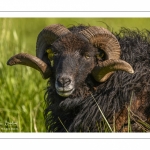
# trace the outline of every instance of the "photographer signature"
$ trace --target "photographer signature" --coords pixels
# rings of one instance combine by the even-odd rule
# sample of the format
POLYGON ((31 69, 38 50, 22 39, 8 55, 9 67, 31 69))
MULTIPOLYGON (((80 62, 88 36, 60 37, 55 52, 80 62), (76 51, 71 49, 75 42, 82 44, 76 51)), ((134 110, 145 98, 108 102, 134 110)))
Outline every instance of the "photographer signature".
POLYGON ((4 123, 0 122, 0 126, 17 126, 17 123, 12 121, 12 122, 5 121, 4 123))

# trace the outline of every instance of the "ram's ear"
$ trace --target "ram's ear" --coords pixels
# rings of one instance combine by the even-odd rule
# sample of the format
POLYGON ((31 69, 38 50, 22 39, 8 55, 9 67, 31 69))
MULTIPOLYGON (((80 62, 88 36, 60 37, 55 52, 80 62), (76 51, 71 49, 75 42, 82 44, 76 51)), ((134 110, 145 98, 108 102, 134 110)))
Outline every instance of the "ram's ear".
POLYGON ((7 61, 7 65, 14 66, 12 65, 16 65, 18 64, 28 66, 33 68, 39 71, 44 79, 46 79, 50 77, 51 73, 51 69, 47 64, 37 57, 31 55, 26 53, 20 53, 16 55, 15 55, 12 57, 7 61))

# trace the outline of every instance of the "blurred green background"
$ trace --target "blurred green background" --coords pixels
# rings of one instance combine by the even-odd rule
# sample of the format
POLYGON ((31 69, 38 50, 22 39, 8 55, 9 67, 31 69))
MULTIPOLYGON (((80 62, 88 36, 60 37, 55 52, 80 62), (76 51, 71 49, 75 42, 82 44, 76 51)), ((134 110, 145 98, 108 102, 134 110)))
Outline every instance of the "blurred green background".
POLYGON ((0 18, 0 132, 46 132, 45 128, 43 115, 43 111, 45 106, 44 101, 44 97, 45 89, 47 85, 47 81, 42 79, 40 73, 31 68, 23 66, 15 66, 11 67, 6 65, 7 60, 12 56, 18 53, 23 52, 29 53, 35 55, 35 45, 37 36, 40 31, 47 25, 60 23, 67 27, 74 25, 82 24, 86 25, 99 26, 107 27, 108 24, 110 30, 117 31, 122 27, 126 27, 132 29, 138 28, 142 30, 142 29, 146 29, 150 30, 150 18, 0 18))

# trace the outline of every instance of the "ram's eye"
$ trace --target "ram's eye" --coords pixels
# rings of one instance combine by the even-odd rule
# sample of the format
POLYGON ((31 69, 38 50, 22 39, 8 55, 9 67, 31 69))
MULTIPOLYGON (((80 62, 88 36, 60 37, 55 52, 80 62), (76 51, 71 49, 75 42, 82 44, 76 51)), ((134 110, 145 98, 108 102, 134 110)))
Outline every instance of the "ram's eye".
POLYGON ((85 54, 85 58, 88 59, 90 58, 89 54, 85 54))
POLYGON ((53 52, 53 55, 58 55, 58 53, 57 52, 53 52))

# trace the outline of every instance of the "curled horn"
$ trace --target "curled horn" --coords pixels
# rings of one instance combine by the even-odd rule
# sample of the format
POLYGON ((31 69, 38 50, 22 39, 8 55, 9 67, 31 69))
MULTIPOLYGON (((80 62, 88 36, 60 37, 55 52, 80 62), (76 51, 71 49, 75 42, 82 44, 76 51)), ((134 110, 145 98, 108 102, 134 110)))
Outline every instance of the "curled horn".
POLYGON ((55 24, 44 28, 39 34, 37 38, 36 49, 36 56, 48 64, 49 64, 49 60, 47 56, 47 52, 46 51, 55 40, 59 38, 59 37, 69 33, 71 32, 66 28, 63 26, 59 24, 55 24))
POLYGON ((109 59, 111 60, 107 60, 103 62, 100 62, 98 66, 97 66, 93 69, 92 74, 95 79, 95 80, 99 82, 99 81, 102 82, 106 81, 114 71, 120 70, 127 71, 129 73, 134 73, 133 69, 132 68, 129 63, 126 62, 122 60, 118 59, 119 60, 115 59, 109 59))
POLYGON ((98 48, 102 49, 105 52, 106 56, 106 60, 102 62, 98 62, 98 65, 93 69, 92 74, 94 76, 95 80, 99 82, 103 82, 107 80, 114 71, 119 70, 123 70, 130 73, 134 73, 133 69, 132 69, 131 65, 126 62, 122 60, 120 60, 120 54, 121 50, 120 49, 120 45, 117 39, 111 32, 104 28, 100 27, 96 27, 92 26, 94 27, 90 27, 80 32, 80 34, 81 34, 87 38, 91 44, 98 48))
POLYGON ((23 65, 25 65, 33 68, 39 71, 43 77, 45 79, 46 79, 50 76, 51 72, 51 71, 47 64, 37 57, 31 55, 26 53, 20 53, 16 55, 15 55, 12 57, 7 61, 7 65, 11 65, 10 66, 18 64, 23 65))
POLYGON ((62 36, 70 32, 67 28, 63 27, 62 25, 56 24, 57 25, 52 25, 45 28, 40 32, 37 38, 36 47, 36 56, 33 56, 29 54, 23 53, 22 53, 15 55, 12 57, 7 61, 7 65, 11 65, 10 66, 19 64, 29 66, 39 71, 42 75, 44 79, 46 79, 50 77, 51 71, 51 65, 48 59, 48 57, 46 51, 55 40, 61 36, 62 36))

